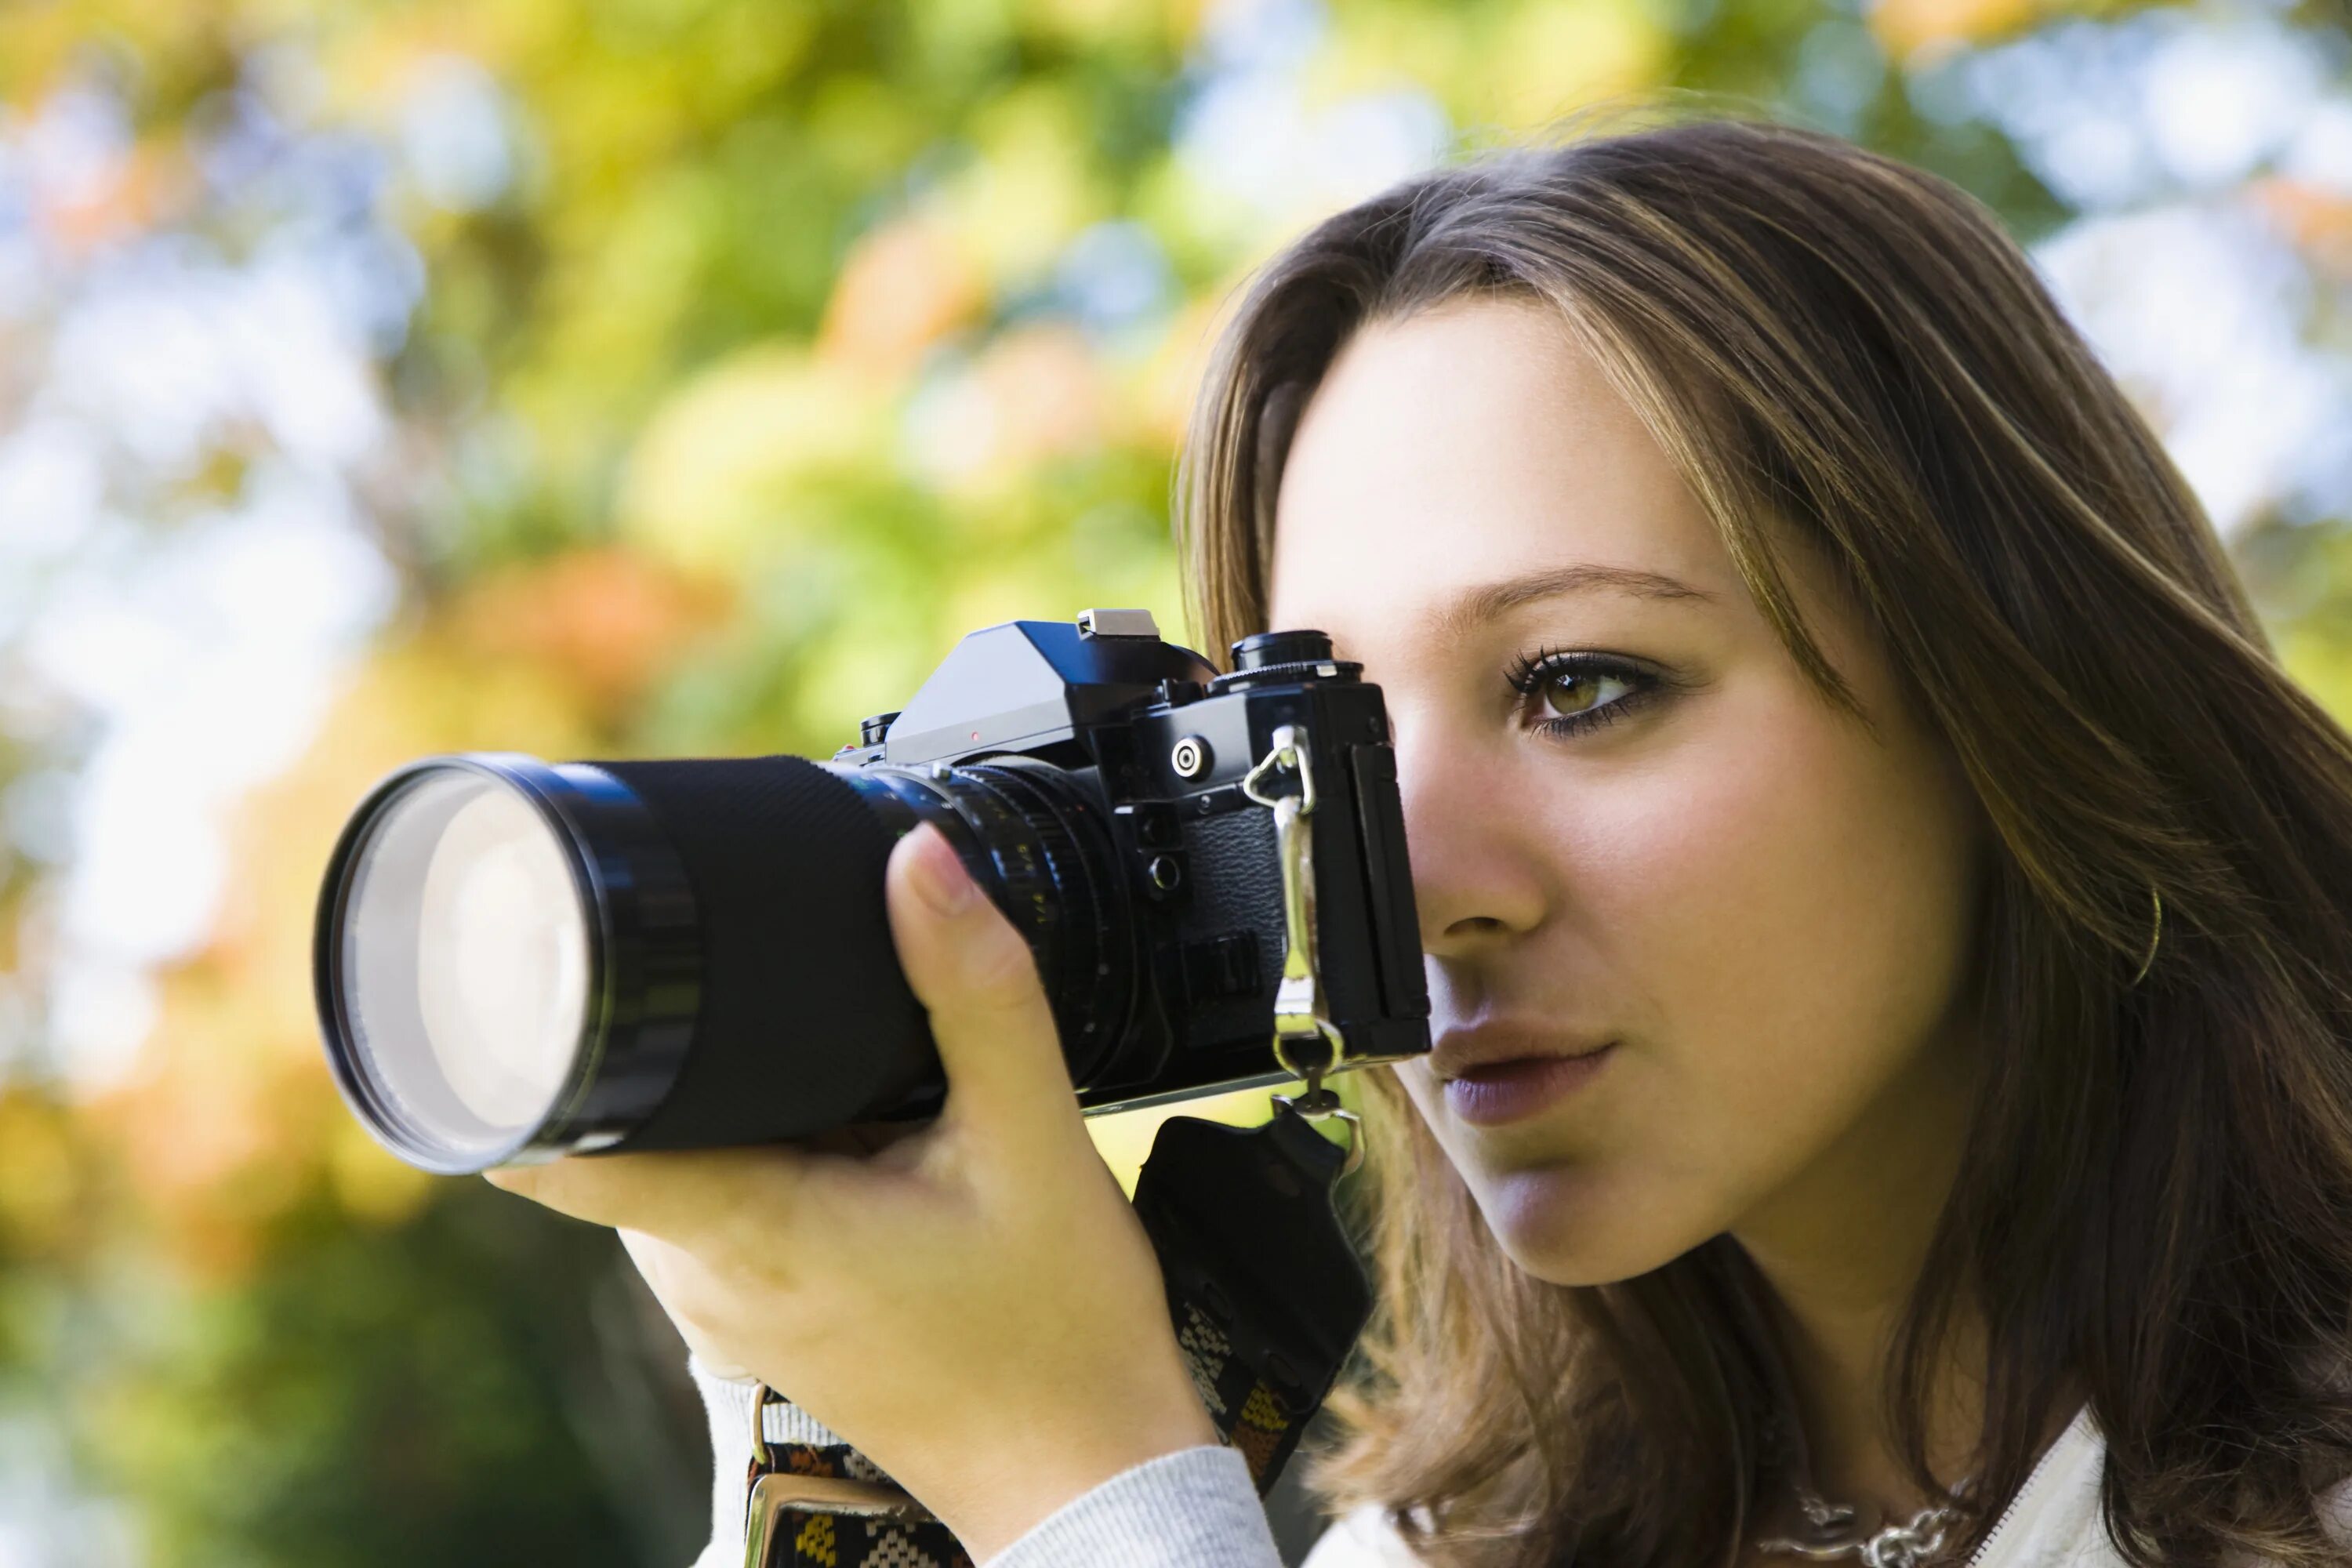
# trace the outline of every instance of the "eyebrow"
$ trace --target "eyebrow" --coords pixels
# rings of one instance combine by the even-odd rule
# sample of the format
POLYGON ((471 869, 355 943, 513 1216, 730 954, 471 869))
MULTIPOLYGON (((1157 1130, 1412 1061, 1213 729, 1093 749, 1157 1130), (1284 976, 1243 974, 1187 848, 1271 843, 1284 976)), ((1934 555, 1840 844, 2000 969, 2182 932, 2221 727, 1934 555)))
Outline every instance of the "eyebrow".
POLYGON ((1537 600, 1581 591, 1612 590, 1643 597, 1671 600, 1690 599, 1712 602, 1715 595, 1670 576, 1636 569, 1591 564, 1580 564, 1544 571, 1468 590, 1447 604, 1434 617, 1435 625, 1447 638, 1459 638, 1517 605, 1537 600))

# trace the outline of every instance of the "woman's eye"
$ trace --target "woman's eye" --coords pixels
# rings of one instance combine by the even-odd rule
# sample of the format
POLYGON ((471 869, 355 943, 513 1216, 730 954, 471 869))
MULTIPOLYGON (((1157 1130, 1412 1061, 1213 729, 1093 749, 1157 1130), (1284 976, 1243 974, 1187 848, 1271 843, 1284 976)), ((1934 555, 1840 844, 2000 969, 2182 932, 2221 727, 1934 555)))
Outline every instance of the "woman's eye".
POLYGON ((1633 689, 1630 682, 1616 675, 1589 670, 1569 670, 1551 675, 1542 682, 1542 699, 1548 713, 1562 717, 1580 717, 1623 699, 1633 689))
POLYGON ((1662 687, 1660 679, 1629 663, 1589 654, 1551 653, 1516 660, 1509 678, 1535 730, 1554 734, 1578 733, 1616 721, 1638 708, 1662 687))

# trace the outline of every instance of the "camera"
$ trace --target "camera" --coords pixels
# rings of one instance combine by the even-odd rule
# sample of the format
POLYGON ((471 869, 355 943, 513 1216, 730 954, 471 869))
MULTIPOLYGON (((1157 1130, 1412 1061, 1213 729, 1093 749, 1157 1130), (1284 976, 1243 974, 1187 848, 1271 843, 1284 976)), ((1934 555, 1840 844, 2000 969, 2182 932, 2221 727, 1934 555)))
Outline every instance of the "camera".
POLYGON ((445 1173, 586 1152, 726 1146, 811 1136, 850 1123, 935 1115, 947 1088, 922 1009, 905 982, 887 926, 883 872, 893 842, 922 822, 934 823, 1033 951, 1082 1110, 1093 1114, 1397 1060, 1429 1049, 1428 1002, 1389 722, 1381 693, 1317 631, 1265 632, 1234 645, 1229 673, 1161 637, 1147 611, 1090 610, 1071 622, 1016 620, 968 634, 899 711, 875 716, 828 762, 790 756, 556 763, 496 752, 427 758, 396 770, 352 814, 326 868, 316 927, 314 980, 326 1050, 345 1100, 382 1142, 410 1163, 445 1173))

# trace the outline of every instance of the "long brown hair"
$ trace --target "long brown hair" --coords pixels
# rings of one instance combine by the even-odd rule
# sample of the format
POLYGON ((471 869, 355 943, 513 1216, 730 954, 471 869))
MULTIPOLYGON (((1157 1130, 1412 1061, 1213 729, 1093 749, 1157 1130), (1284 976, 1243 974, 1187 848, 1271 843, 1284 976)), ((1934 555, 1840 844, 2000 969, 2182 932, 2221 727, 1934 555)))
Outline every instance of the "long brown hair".
MULTIPOLYGON (((1832 701, 1844 696, 1790 600, 1766 519, 1780 519, 1832 563, 1972 784, 1990 829, 1974 975, 1988 1064, 1960 1170, 1889 1353, 1885 1420, 1916 1486, 1937 1497, 1923 1416, 1964 1308, 1985 1327, 1983 1460, 1956 1547, 1972 1554, 2080 1394, 2105 1436, 2105 1522, 2130 1562, 2211 1563, 2242 1550, 2297 1565, 2342 1561, 2313 1509, 2314 1492, 2352 1472, 2352 742, 2280 668, 2209 522, 2171 462, 1986 209, 1942 179, 1821 134, 1719 118, 1496 153, 1417 178, 1325 221, 1262 268, 1221 339, 1177 478, 1193 626, 1213 647, 1264 627, 1276 489, 1299 409, 1352 331, 1457 298, 1507 294, 1555 306, 1680 468, 1786 646, 1832 701)), ((1382 1301, 1310 1482, 1334 1510, 1375 1501, 1433 1563, 1674 1568, 1733 1559, 1780 1470, 1775 1423, 1795 1418, 1754 1266, 1726 1234, 1641 1277, 1598 1287, 1554 1287, 1515 1268, 1388 1068, 1363 1073, 1371 1130, 1371 1235, 1382 1301)))

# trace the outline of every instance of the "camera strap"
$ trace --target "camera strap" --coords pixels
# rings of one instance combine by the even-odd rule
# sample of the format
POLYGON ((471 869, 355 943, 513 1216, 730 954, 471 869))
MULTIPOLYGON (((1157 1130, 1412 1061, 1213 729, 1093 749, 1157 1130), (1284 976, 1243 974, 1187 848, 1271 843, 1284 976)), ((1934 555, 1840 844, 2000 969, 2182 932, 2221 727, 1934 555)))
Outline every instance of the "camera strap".
POLYGON ((1351 1352, 1369 1315, 1372 1292, 1334 1206, 1334 1185, 1357 1160, 1355 1144, 1343 1151, 1313 1128, 1310 1097, 1276 1098, 1275 1116, 1264 1125, 1244 1130, 1196 1118, 1174 1118, 1163 1124, 1139 1180, 1133 1202, 1160 1258, 1181 1352, 1223 1438, 1244 1455, 1261 1496, 1270 1491, 1351 1352))
MULTIPOLYGON (((1348 1116, 1320 1085, 1296 1098, 1276 1097, 1273 1120, 1250 1129, 1180 1116, 1163 1123, 1138 1180, 1133 1205, 1159 1257, 1182 1360, 1223 1440, 1241 1453, 1262 1496, 1271 1489, 1340 1371, 1369 1314, 1372 1293, 1334 1206, 1334 1185, 1358 1161, 1355 1143, 1343 1150, 1310 1124, 1325 1115, 1348 1116)), ((765 1441, 762 1412, 779 1397, 763 1386, 752 1405, 753 1457, 748 1474, 746 1568, 971 1568, 971 1560, 947 1528, 850 1447, 765 1441)))

